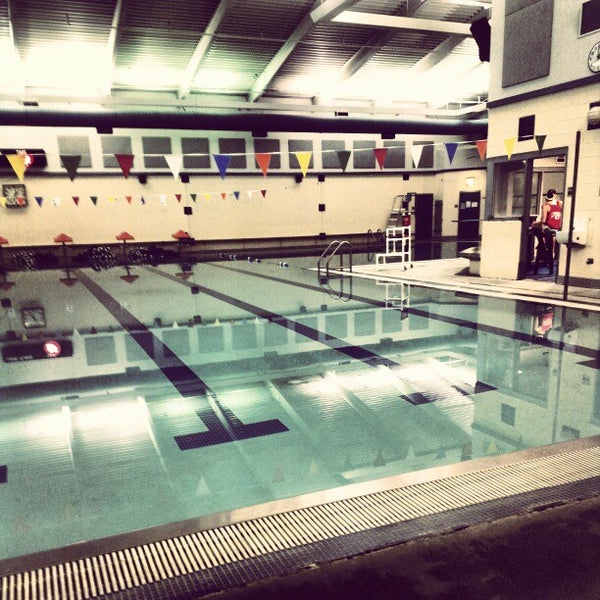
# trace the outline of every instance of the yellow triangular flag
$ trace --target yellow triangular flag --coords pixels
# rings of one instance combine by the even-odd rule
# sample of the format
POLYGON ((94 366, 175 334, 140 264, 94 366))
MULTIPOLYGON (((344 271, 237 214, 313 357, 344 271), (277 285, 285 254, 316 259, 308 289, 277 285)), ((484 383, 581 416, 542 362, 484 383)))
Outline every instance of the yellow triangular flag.
POLYGON ((302 152, 295 152, 295 155, 299 163, 303 176, 305 176, 311 160, 312 156, 312 151, 304 151, 302 152))
POLYGON ((508 159, 510 159, 513 152, 515 142, 515 138, 513 137, 514 138, 505 139, 504 142, 505 147, 508 159))
POLYGON ((26 169, 25 162, 25 156, 18 154, 10 154, 6 156, 19 180, 19 181, 24 182, 24 174, 26 169))

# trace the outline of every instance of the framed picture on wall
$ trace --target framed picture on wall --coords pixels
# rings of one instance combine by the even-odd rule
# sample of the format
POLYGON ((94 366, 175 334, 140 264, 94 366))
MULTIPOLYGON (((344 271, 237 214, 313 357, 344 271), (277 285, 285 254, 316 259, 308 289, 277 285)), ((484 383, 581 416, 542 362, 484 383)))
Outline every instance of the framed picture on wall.
POLYGON ((24 184, 2 184, 2 194, 5 199, 5 204, 7 208, 19 208, 27 206, 27 201, 26 188, 24 184))
POLYGON ((23 326, 27 329, 45 327, 46 323, 44 309, 40 307, 28 307, 21 310, 23 326))

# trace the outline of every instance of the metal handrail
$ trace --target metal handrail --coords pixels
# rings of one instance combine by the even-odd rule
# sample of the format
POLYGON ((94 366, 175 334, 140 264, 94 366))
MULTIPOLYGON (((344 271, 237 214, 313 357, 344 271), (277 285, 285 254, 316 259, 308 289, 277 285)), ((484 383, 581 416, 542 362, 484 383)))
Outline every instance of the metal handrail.
POLYGON ((321 272, 321 263, 326 257, 325 266, 326 275, 329 276, 329 264, 332 258, 337 254, 340 259, 340 270, 344 270, 343 261, 343 252, 338 254, 338 251, 343 247, 347 245, 350 250, 349 255, 349 270, 352 271, 352 252, 350 243, 346 240, 338 241, 340 240, 333 240, 323 252, 319 258, 317 266, 319 275, 321 272))

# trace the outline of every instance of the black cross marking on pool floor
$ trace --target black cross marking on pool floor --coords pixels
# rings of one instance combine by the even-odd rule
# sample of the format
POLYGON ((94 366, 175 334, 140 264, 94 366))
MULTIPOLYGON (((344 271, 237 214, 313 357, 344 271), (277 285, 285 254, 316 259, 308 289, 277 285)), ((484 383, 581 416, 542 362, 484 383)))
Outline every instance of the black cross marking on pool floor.
MULTIPOLYGON (((183 397, 197 398, 203 404, 197 414, 209 431, 176 436, 175 440, 181 450, 185 450, 258 437, 288 431, 287 427, 277 419, 248 424, 244 424, 228 409, 221 406, 216 395, 196 373, 182 361, 158 338, 148 328, 82 271, 77 271, 77 277, 93 296, 103 305, 155 363, 183 397), (156 359, 154 350, 159 345, 168 350, 169 359, 168 364, 161 364, 162 359, 156 359)), ((164 351, 157 354, 162 357, 168 354, 164 351)))
POLYGON ((8 469, 6 465, 0 465, 0 484, 8 482, 7 481, 7 473, 8 469))

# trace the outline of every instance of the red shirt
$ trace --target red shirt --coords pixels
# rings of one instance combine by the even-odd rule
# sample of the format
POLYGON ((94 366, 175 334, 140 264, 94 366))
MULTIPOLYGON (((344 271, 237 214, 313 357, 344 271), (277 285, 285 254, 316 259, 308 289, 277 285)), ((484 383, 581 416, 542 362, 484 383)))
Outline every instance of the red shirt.
POLYGON ((546 204, 547 210, 546 218, 545 223, 549 228, 557 230, 561 229, 562 213, 562 208, 558 200, 554 199, 546 204))

